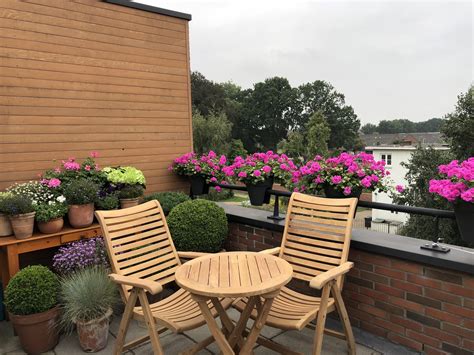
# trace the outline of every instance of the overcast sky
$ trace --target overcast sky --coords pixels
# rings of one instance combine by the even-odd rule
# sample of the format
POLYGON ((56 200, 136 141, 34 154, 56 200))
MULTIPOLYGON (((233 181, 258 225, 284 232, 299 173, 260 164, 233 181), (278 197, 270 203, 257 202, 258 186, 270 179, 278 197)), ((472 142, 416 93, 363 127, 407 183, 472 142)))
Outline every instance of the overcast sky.
POLYGON ((361 1, 233 0, 200 1, 180 0, 139 0, 143 3, 192 14, 193 18, 190 24, 191 69, 199 71, 209 79, 219 82, 231 80, 245 89, 271 76, 284 76, 294 86, 320 79, 328 81, 340 92, 346 96, 346 103, 353 106, 362 123, 375 123, 383 119, 403 118, 418 121, 441 116, 453 110, 457 95, 465 91, 473 81, 473 6, 471 1, 361 1))

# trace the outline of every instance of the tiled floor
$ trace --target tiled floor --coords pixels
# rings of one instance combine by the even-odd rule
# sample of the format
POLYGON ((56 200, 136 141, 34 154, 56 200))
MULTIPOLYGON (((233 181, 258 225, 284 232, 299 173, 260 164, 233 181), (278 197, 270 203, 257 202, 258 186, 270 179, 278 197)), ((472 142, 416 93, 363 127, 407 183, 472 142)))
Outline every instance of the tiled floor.
MULTIPOLYGON (((297 350, 305 354, 311 354, 313 335, 313 331, 307 328, 301 332, 293 331, 284 332, 270 327, 264 327, 262 335, 284 345, 294 348, 297 346, 297 350)), ((206 325, 197 329, 178 335, 168 332, 163 333, 160 338, 165 354, 175 355, 191 346, 195 343, 209 336, 209 331, 206 325)), ((25 354, 21 349, 18 338, 13 336, 10 322, 0 322, 0 354, 25 354)), ((76 333, 69 335, 62 335, 59 343, 50 354, 69 355, 84 354, 79 345, 76 333)), ((406 350, 389 343, 385 344, 379 337, 378 350, 357 343, 357 355, 382 354, 410 354, 406 350), (380 347, 387 349, 381 351, 380 347)), ((323 347, 323 354, 343 354, 347 353, 345 341, 325 335, 323 347)), ((119 317, 115 317, 111 323, 109 340, 107 348, 96 354, 112 354, 114 341, 119 327, 119 317)), ((134 321, 131 325, 127 335, 128 340, 136 338, 146 334, 146 327, 134 321)), ((129 355, 137 354, 142 355, 153 353, 149 342, 128 352, 129 355)), ((218 346, 214 343, 198 354, 219 354, 218 346)), ((258 345, 254 350, 259 355, 276 353, 258 345)), ((230 310, 231 318, 237 319, 237 312, 230 310)), ((356 329, 356 338, 360 337, 356 329)))

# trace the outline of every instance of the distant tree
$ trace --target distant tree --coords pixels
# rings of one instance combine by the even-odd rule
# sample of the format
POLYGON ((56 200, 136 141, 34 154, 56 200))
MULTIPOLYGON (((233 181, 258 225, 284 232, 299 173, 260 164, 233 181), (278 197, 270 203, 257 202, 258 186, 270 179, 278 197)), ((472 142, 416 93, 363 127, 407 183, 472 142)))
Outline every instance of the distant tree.
POLYGON ((209 80, 202 74, 199 72, 195 71, 191 73, 191 88, 192 106, 205 116, 209 115, 212 112, 222 112, 226 106, 226 94, 224 88, 219 84, 209 80))
POLYGON ((295 126, 298 115, 295 109, 297 97, 297 91, 293 89, 286 78, 278 77, 274 77, 265 80, 264 82, 256 83, 253 89, 244 100, 241 121, 244 130, 242 138, 247 149, 251 151, 258 150, 262 150, 275 149, 279 141, 287 136, 290 129, 295 126))
POLYGON ((194 151, 199 154, 201 154, 212 150, 219 154, 226 154, 229 152, 231 137, 232 124, 227 119, 224 113, 211 113, 206 117, 196 110, 193 114, 193 135, 194 151))
POLYGON ((447 120, 442 129, 442 133, 446 138, 450 146, 452 151, 457 159, 463 160, 474 156, 474 86, 471 85, 467 92, 458 96, 458 100, 454 112, 446 115, 447 120))
POLYGON ((299 97, 298 103, 299 105, 298 111, 300 112, 298 122, 299 127, 305 126, 308 121, 310 116, 316 112, 321 111, 326 119, 331 131, 328 143, 328 147, 332 149, 337 148, 353 149, 358 136, 358 131, 360 127, 360 122, 352 107, 345 104, 345 99, 344 95, 336 91, 330 83, 319 80, 310 83, 304 84, 298 87, 299 97))
POLYGON ((433 118, 426 121, 419 122, 415 123, 417 132, 440 132, 443 125, 446 121, 445 119, 439 118, 433 118))
POLYGON ((248 153, 243 144, 242 140, 238 139, 232 139, 230 145, 228 157, 231 160, 235 159, 235 157, 240 156, 246 156, 248 153))
POLYGON ((330 138, 331 131, 329 126, 322 112, 317 110, 310 118, 306 127, 306 138, 307 144, 306 149, 308 158, 311 158, 318 154, 324 156, 328 155, 328 142, 330 138))
POLYGON ((361 131, 365 134, 371 134, 377 132, 377 127, 378 126, 371 123, 368 123, 363 126, 362 125, 361 131))
POLYGON ((283 153, 293 158, 301 161, 304 160, 306 153, 306 138, 304 134, 300 131, 292 131, 288 133, 288 137, 283 139, 278 143, 277 148, 278 152, 283 153))
MULTIPOLYGON (((394 198, 394 202, 398 204, 420 207, 436 208, 446 210, 451 210, 452 206, 446 200, 437 198, 434 194, 429 193, 429 180, 434 178, 438 175, 437 165, 445 164, 453 159, 452 153, 448 151, 435 150, 431 148, 425 149, 418 147, 407 163, 401 163, 408 171, 405 177, 407 184, 405 191, 401 194, 397 194, 394 198)), ((460 237, 455 220, 445 219, 439 219, 439 230, 436 229, 436 224, 433 217, 423 216, 412 214, 407 222, 402 229, 402 234, 411 237, 423 239, 432 239, 437 233, 438 237, 443 238, 445 242, 458 245, 465 245, 460 237)))

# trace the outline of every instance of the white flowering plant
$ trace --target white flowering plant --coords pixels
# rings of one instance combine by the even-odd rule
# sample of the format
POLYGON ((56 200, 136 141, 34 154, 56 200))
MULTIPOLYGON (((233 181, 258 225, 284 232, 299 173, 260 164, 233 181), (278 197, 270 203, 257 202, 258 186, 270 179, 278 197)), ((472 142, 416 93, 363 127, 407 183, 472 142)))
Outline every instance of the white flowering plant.
POLYGON ((24 196, 31 200, 32 205, 36 208, 36 206, 43 205, 52 205, 58 203, 64 203, 66 199, 64 196, 58 194, 58 191, 53 189, 42 183, 38 181, 31 181, 24 183, 16 183, 7 188, 6 190, 13 195, 18 196, 24 196))

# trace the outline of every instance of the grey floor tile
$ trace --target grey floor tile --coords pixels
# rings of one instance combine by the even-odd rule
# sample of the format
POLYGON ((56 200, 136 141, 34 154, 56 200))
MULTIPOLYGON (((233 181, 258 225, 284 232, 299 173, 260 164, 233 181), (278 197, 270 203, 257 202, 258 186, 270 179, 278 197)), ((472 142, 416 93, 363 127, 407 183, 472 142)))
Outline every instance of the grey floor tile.
MULTIPOLYGON (((167 354, 174 355, 191 347, 196 344, 188 338, 183 335, 179 334, 168 333, 160 336, 160 340, 164 353, 167 354)), ((137 355, 153 355, 153 351, 150 341, 142 346, 132 349, 133 353, 137 355)), ((205 352, 202 353, 205 354, 205 352)))
MULTIPOLYGON (((66 335, 62 335, 59 343, 54 350, 57 355, 81 355, 85 354, 80 345, 78 337, 76 332, 66 335)), ((115 341, 115 338, 109 334, 107 347, 100 351, 95 353, 99 355, 106 355, 113 354, 113 349, 115 341)))
POLYGON ((14 351, 20 351, 21 347, 18 337, 14 336, 12 327, 10 322, 4 321, 0 321, 0 354, 5 354, 14 351))

